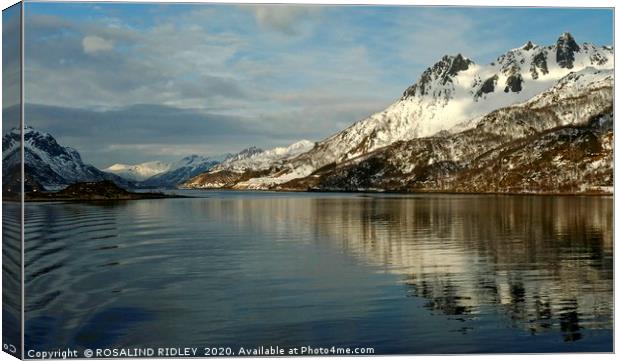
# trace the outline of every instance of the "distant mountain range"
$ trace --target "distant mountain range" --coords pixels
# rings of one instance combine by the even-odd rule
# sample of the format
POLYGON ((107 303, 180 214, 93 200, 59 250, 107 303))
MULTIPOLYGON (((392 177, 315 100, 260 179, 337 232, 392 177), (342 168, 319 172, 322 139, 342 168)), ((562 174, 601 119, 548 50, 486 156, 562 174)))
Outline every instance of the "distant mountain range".
POLYGON ((610 190, 612 185, 613 103, 613 48, 585 43, 579 45, 569 33, 563 33, 554 45, 542 46, 529 42, 500 56, 490 64, 480 65, 461 55, 445 56, 422 73, 417 82, 405 90, 400 99, 386 109, 358 122, 298 154, 272 162, 267 166, 263 163, 240 168, 220 166, 187 181, 181 186, 188 188, 233 188, 237 189, 383 191, 534 192, 578 192, 610 190))
MULTIPOLYGON (((25 147, 24 148, 25 156, 26 190, 58 190, 79 182, 94 182, 108 180, 125 189, 162 187, 167 188, 172 187, 208 170, 223 160, 235 156, 231 155, 218 158, 209 158, 196 155, 187 156, 176 162, 170 163, 155 161, 135 165, 115 164, 103 170, 84 163, 78 151, 70 147, 61 145, 51 134, 37 130, 31 127, 25 127, 24 132, 25 147)), ((20 159, 20 133, 18 129, 14 129, 3 136, 3 179, 4 189, 19 189, 20 159)))
MULTIPOLYGON (((117 163, 102 170, 83 162, 79 152, 73 148, 61 145, 51 134, 37 130, 28 126, 24 129, 25 155, 26 190, 58 190, 79 182, 95 182, 108 180, 125 189, 146 188, 172 188, 217 166, 224 168, 230 167, 241 171, 248 168, 265 168, 279 159, 287 159, 311 148, 313 143, 306 141, 301 141, 287 148, 276 148, 266 151, 253 147, 243 150, 236 154, 228 154, 218 157, 205 157, 197 155, 191 155, 171 163, 152 161, 133 165, 117 163)), ((20 133, 18 129, 14 129, 3 136, 3 179, 4 189, 19 190, 20 158, 20 133)))
MULTIPOLYGON (((29 127, 25 128, 26 189, 60 189, 77 182, 109 180, 124 188, 159 187, 291 190, 349 191, 550 193, 611 192, 613 188, 613 48, 585 43, 579 45, 569 33, 563 33, 554 45, 542 46, 529 42, 500 56, 490 64, 480 65, 460 54, 444 57, 423 72, 416 83, 407 88, 399 99, 386 109, 361 120, 320 142, 302 140, 288 146, 264 150, 251 146, 238 153, 216 158, 192 155, 172 163, 154 161, 138 164, 115 164, 103 170, 84 163, 77 150, 59 145, 52 135, 29 127)), ((14 130, 3 136, 3 180, 5 190, 19 186, 19 132, 14 130)))

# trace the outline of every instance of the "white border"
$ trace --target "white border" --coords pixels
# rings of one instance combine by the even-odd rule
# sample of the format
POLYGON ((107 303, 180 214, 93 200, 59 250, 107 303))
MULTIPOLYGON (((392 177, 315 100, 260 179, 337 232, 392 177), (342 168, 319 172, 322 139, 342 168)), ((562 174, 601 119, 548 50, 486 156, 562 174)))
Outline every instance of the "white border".
MULTIPOLYGON (((113 3, 117 2, 120 3, 132 2, 137 3, 218 3, 249 4, 253 3, 260 4, 307 4, 330 5, 397 5, 434 6, 465 6, 472 7, 479 6, 502 7, 572 7, 591 8, 595 7, 610 8, 615 8, 615 3, 611 0, 592 0, 588 1, 578 0, 561 0, 557 1, 549 0, 522 0, 518 1, 510 0, 501 1, 483 0, 458 0, 446 1, 438 0, 436 1, 428 0, 423 1, 417 0, 337 0, 333 1, 329 0, 275 0, 271 1, 265 0, 221 0, 217 1, 207 0, 173 0, 169 1, 161 0, 131 0, 129 1, 121 0, 24 0, 26 3, 31 2, 59 2, 78 3, 82 2, 113 3)), ((3 9, 18 2, 14 0, 1 0, 8 5, 2 7, 3 9)))
MULTIPOLYGON (((480 6, 503 7, 572 7, 595 8, 614 8, 614 48, 618 37, 617 20, 615 16, 615 2, 611 0, 560 0, 556 1, 548 0, 522 0, 518 1, 510 0, 503 1, 479 0, 426 1, 412 0, 401 1, 393 0, 339 0, 335 1, 323 0, 277 0, 273 1, 255 0, 245 0, 239 1, 229 0, 209 1, 195 0, 173 1, 151 0, 134 0, 130 2, 143 3, 242 3, 251 4, 255 3, 264 4, 314 4, 337 5, 406 5, 429 6, 480 6)), ((481 358, 489 360, 530 360, 535 359, 554 360, 582 360, 585 356, 589 359, 615 359, 615 354, 600 354, 566 353, 564 354, 533 354, 511 355, 480 354, 456 356, 373 356, 375 357, 401 359, 432 360, 456 359, 469 361, 477 360, 481 358)), ((614 350, 617 350, 618 342, 618 332, 615 321, 615 314, 620 304, 616 295, 618 288, 617 269, 618 265, 614 255, 614 350)), ((614 195, 614 240, 617 239, 618 232, 615 215, 619 200, 614 195)), ((15 0, 0 0, 1 9, 5 9, 17 3, 15 0)), ((128 2, 120 0, 108 0, 104 1, 88 0, 83 1, 71 0, 64 0, 56 2, 128 2)), ((16 359, 4 352, 0 352, 0 361, 16 359)), ((615 151, 614 153, 614 181, 618 176, 618 169, 615 165, 615 151)), ((620 99, 618 88, 614 86, 614 99, 620 99)), ((619 142, 617 137, 614 137, 614 149, 618 149, 619 142)), ((24 0, 28 2, 55 2, 48 0, 24 0)), ((350 359, 348 357, 329 357, 329 359, 340 360, 350 359)), ((251 359, 268 360, 273 360, 273 358, 255 357, 251 359)), ((23 226, 22 228, 22 273, 23 269, 23 226)), ((25 90, 22 85, 21 90, 22 100, 24 99, 25 90)), ((22 124, 23 128, 24 109, 22 101, 22 124)), ((614 67, 615 78, 617 79, 618 69, 614 67)), ((22 22, 22 47, 23 43, 23 20, 22 22)), ((22 298, 22 313, 23 311, 24 303, 22 298)), ((24 348, 22 332, 22 350, 24 348)), ((22 221, 24 215, 22 205, 22 221)), ((23 56, 22 58, 22 73, 23 71, 23 56)), ((2 316, 0 312, 0 325, 2 316)), ((23 329, 23 316, 22 318, 22 331, 23 329)), ((0 58, 2 51, 0 46, 0 58)), ((22 21, 24 15, 22 10, 22 21)), ((0 69, 0 78, 2 73, 0 69)))

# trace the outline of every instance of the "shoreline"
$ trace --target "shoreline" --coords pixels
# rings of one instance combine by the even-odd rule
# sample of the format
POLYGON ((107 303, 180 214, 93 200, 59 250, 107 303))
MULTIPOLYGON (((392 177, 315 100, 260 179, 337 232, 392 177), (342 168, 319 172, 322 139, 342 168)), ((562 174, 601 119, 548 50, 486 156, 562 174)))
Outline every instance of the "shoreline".
POLYGON ((611 192, 581 192, 577 193, 563 192, 541 192, 535 193, 513 192, 476 192, 454 191, 436 191, 428 190, 412 192, 402 191, 365 190, 337 190, 315 189, 304 190, 286 189, 245 189, 223 188, 177 188, 177 190, 202 191, 225 191, 242 193, 245 192, 254 192, 293 193, 334 193, 383 194, 406 195, 425 195, 429 194, 446 195, 470 195, 474 196, 491 195, 524 196, 613 196, 615 194, 611 192))
MULTIPOLYGON (((260 193, 279 193, 283 194, 290 193, 319 193, 333 194, 337 193, 350 194, 357 194, 361 196, 383 195, 408 196, 440 195, 483 196, 514 196, 561 197, 613 197, 615 193, 607 192, 583 192, 579 193, 557 192, 531 193, 507 192, 471 192, 449 191, 421 191, 415 192, 367 190, 320 190, 316 189, 306 190, 281 189, 277 190, 271 189, 244 189, 222 188, 176 188, 169 191, 182 190, 208 192, 218 192, 249 193, 253 192, 260 193)), ((24 197, 24 203, 31 203, 70 202, 74 203, 83 202, 107 202, 161 199, 195 198, 204 198, 178 194, 152 193, 131 192, 130 195, 125 195, 114 198, 112 197, 54 197, 52 193, 46 193, 50 196, 24 197)), ((20 203, 22 200, 11 197, 2 196, 2 202, 20 203)))

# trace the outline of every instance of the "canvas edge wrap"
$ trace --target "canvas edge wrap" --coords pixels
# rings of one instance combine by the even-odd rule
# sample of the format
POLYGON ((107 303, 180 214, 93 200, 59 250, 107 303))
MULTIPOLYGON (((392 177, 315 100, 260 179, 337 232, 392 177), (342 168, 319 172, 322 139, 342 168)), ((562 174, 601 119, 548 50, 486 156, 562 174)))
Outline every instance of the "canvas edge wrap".
MULTIPOLYGON (((13 273, 9 272, 7 263, 3 265, 3 286, 11 283, 13 287, 3 287, 3 335, 2 349, 5 353, 23 360, 24 350, 24 252, 24 177, 25 173, 24 160, 24 89, 23 85, 24 69, 24 56, 23 52, 24 38, 24 11, 23 2, 19 2, 3 10, 3 20, 10 18, 17 19, 17 25, 10 24, 15 32, 11 31, 3 21, 3 41, 6 53, 3 53, 3 84, 4 100, 8 97, 11 101, 7 105, 3 99, 3 114, 6 107, 15 107, 19 112, 18 116, 12 117, 3 117, 5 131, 15 128, 19 130, 19 168, 11 171, 19 182, 17 188, 19 193, 13 202, 7 202, 3 202, 3 222, 2 232, 3 250, 3 263, 10 259, 9 251, 13 250, 15 261, 19 264, 13 273), (10 230, 8 225, 11 220, 19 222, 13 222, 18 228, 18 233, 10 230), (9 297, 13 299, 13 306, 7 303, 9 297), (11 67, 18 67, 17 71, 11 72, 11 67), (19 247, 19 256, 14 251, 19 247), (8 49, 7 42, 14 47, 8 49), (11 79, 12 75, 17 75, 16 79, 11 79), (13 213, 12 217, 7 217, 8 213, 13 213), (10 320, 6 320, 6 316, 10 316, 10 320), (16 308, 14 303, 19 303, 16 308), (8 205, 12 209, 6 209, 8 205), (19 280, 14 279, 17 275, 19 280)), ((7 199, 3 195, 3 201, 7 199)))

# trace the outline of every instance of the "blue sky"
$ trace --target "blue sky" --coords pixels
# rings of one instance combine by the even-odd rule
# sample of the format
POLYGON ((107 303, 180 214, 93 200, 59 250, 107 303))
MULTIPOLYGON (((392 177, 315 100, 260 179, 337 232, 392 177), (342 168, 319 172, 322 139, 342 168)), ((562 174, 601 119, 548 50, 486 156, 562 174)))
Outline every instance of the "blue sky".
POLYGON ((602 9, 388 7, 364 6, 256 6, 183 4, 31 3, 26 4, 26 101, 31 110, 27 115, 27 123, 52 133, 63 143, 76 147, 88 161, 102 167, 118 162, 130 163, 157 159, 174 160, 190 153, 207 154, 234 152, 251 145, 270 147, 289 144, 300 139, 319 140, 390 104, 430 66, 445 54, 461 53, 479 63, 488 63, 509 49, 520 46, 529 40, 539 44, 552 45, 563 31, 570 31, 579 43, 612 44, 612 10, 602 9))

